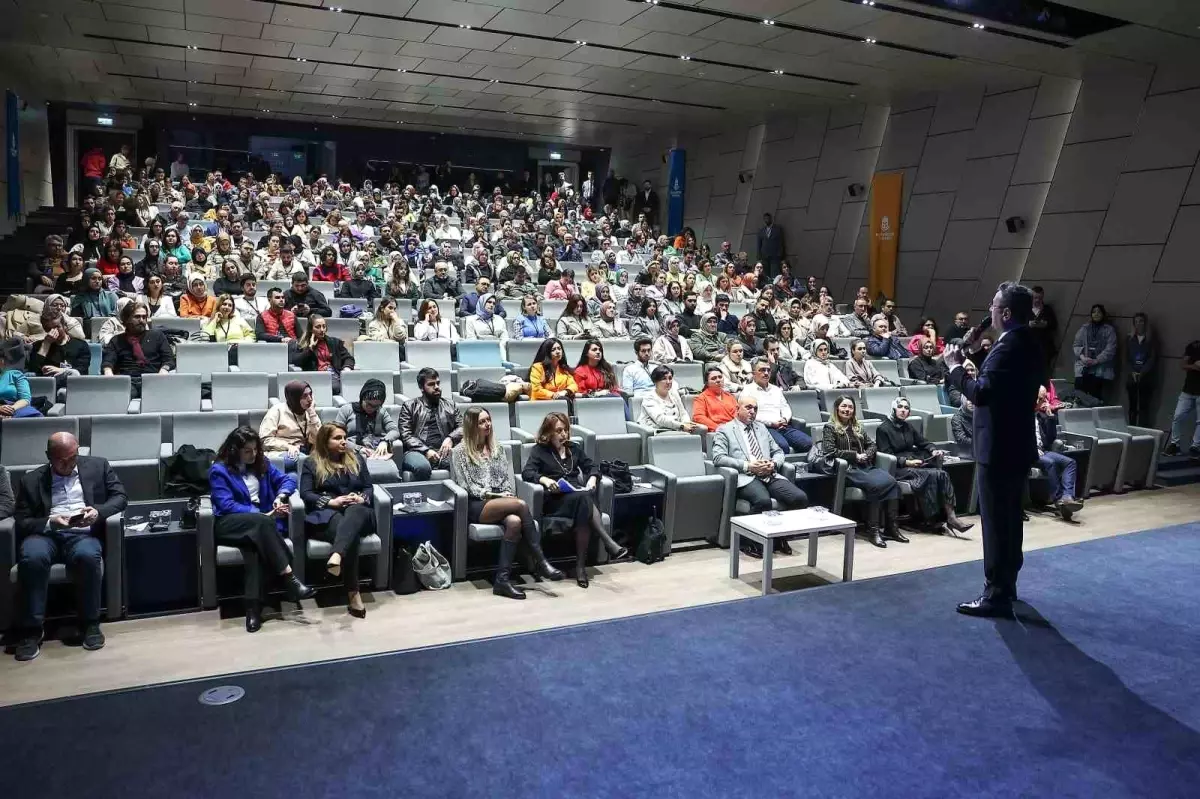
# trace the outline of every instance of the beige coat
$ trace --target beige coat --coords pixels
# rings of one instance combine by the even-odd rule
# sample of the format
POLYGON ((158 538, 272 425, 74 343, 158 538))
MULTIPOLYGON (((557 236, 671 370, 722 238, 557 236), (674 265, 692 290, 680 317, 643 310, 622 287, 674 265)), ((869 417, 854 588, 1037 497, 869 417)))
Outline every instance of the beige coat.
MULTIPOLYGON (((300 446, 304 438, 301 421, 283 402, 269 409, 260 424, 259 433, 265 452, 284 452, 291 446, 300 446)), ((307 412, 307 444, 315 444, 316 434, 321 424, 315 409, 311 406, 307 412)))

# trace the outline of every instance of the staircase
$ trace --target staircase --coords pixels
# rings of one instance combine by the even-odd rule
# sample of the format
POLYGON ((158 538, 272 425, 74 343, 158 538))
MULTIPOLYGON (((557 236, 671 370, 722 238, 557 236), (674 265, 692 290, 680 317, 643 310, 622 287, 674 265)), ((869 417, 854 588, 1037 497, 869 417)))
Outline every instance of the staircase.
POLYGON ((1200 483, 1200 459, 1193 458, 1185 454, 1171 456, 1161 456, 1158 462, 1157 482, 1162 485, 1170 487, 1195 483, 1200 483))
POLYGON ((45 207, 29 214, 24 224, 12 234, 0 240, 0 298, 25 292, 27 272, 30 263, 40 257, 44 249, 45 236, 54 234, 63 236, 65 240, 68 227, 78 223, 78 213, 75 209, 45 207))

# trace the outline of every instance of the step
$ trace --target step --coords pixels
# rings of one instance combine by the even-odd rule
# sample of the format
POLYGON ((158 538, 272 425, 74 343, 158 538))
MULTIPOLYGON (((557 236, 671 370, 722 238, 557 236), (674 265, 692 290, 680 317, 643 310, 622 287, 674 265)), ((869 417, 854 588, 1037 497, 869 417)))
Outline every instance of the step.
POLYGON ((1157 482, 1166 486, 1176 486, 1189 484, 1200 483, 1200 466, 1193 466, 1195 467, 1184 469, 1177 469, 1164 472, 1160 470, 1157 474, 1157 482))
POLYGON ((1171 470, 1185 468, 1190 468, 1199 464, 1197 459, 1185 454, 1170 456, 1160 456, 1158 463, 1158 470, 1171 470))

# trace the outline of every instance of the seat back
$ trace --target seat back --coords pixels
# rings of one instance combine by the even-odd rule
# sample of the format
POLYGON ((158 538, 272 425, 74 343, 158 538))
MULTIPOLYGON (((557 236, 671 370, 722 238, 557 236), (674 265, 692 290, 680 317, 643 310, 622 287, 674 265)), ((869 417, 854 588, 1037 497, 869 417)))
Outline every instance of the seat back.
POLYGON ((447 341, 415 341, 410 339, 406 344, 406 361, 415 368, 432 367, 440 372, 443 380, 449 384, 450 373, 452 369, 451 342, 447 341))
MULTIPOLYGON (((318 291, 328 299, 333 296, 336 284, 331 281, 311 281, 309 285, 311 289, 318 291)), ((290 283, 288 287, 290 288, 290 283)))
POLYGON ((518 340, 509 340, 507 344, 507 360, 522 367, 528 367, 532 365, 537 351, 542 343, 543 339, 522 339, 518 340))
POLYGON ((450 320, 455 319, 458 306, 458 300, 454 299, 440 299, 435 301, 439 309, 440 318, 450 320))
POLYGON ((908 399, 912 409, 936 413, 942 413, 940 400, 938 395, 937 386, 929 385, 909 385, 904 387, 904 396, 908 399))
POLYGON ((805 390, 801 391, 785 391, 784 395, 788 402, 794 418, 804 420, 809 426, 822 420, 818 394, 815 390, 805 390))
POLYGON ((899 389, 892 387, 863 388, 863 404, 866 409, 878 412, 889 412, 893 401, 900 395, 899 389))
POLYGON ((581 359, 586 340, 578 339, 567 339, 562 341, 564 352, 564 361, 573 368, 581 359))
POLYGON ((822 389, 820 394, 823 406, 826 412, 832 414, 835 402, 839 397, 846 396, 850 396, 855 402, 857 408, 860 412, 863 407, 861 390, 845 387, 842 388, 822 389))
POLYGON ((238 412, 222 411, 224 412, 184 413, 174 415, 172 443, 172 452, 176 452, 184 444, 190 444, 199 449, 211 449, 216 453, 230 432, 239 426, 239 416, 238 412))
POLYGON ((535 435, 546 415, 555 412, 568 413, 568 403, 564 400, 546 400, 544 401, 525 401, 514 403, 515 418, 517 427, 535 435))
MULTIPOLYGON (((372 371, 379 371, 396 372, 400 371, 399 345, 394 342, 383 342, 361 341, 355 343, 354 355, 357 369, 372 371)), ((409 342, 409 347, 419 342, 409 342)))
POLYGON ((363 386, 368 380, 377 379, 385 385, 388 395, 384 402, 390 402, 395 389, 393 373, 382 371, 364 371, 352 370, 343 373, 341 377, 341 395, 347 402, 357 402, 363 386))
POLYGON ((91 451, 112 461, 157 460, 162 440, 162 418, 159 414, 144 414, 137 415, 113 416, 96 416, 91 419, 91 451))
POLYGON ((706 474, 706 470, 701 437, 693 435, 660 435, 649 438, 648 463, 680 477, 702 476, 706 474))
POLYGON ((1124 408, 1117 406, 1104 406, 1104 407, 1093 408, 1096 427, 1108 430, 1113 430, 1121 432, 1125 432, 1128 428, 1128 424, 1124 408))
POLYGON ((676 363, 669 365, 674 373, 675 384, 696 392, 703 391, 704 385, 702 371, 702 364, 698 362, 690 363, 676 363))
POLYGON ((565 311, 566 304, 566 300, 559 300, 541 299, 541 306, 542 314, 552 328, 565 311))
POLYGON ((312 390, 314 407, 335 407, 332 388, 332 374, 328 372, 294 372, 289 374, 289 380, 295 380, 308 383, 312 390))
POLYGON ((97 342, 89 342, 90 361, 88 375, 100 375, 102 366, 103 354, 103 346, 97 342))
POLYGON ((125 414, 129 411, 131 383, 130 377, 117 375, 107 376, 74 375, 67 378, 67 395, 65 413, 71 416, 88 416, 104 414, 125 414))
POLYGON ((142 376, 141 407, 141 414, 154 413, 194 412, 201 410, 201 374, 192 374, 176 373, 174 374, 147 374, 142 376))
POLYGON ((89 320, 87 320, 89 340, 93 342, 99 342, 99 335, 106 321, 116 317, 93 317, 89 320))
POLYGON ((514 437, 511 431, 512 427, 510 414, 511 406, 506 403, 463 403, 458 405, 459 410, 465 412, 468 407, 477 406, 488 411, 492 420, 494 440, 498 442, 512 441, 514 437))
POLYGON ((1088 408, 1064 409, 1058 411, 1059 421, 1062 429, 1066 432, 1089 436, 1098 436, 1096 430, 1095 415, 1093 409, 1088 408))
POLYGON ((200 332, 203 325, 207 320, 200 317, 159 317, 150 320, 150 328, 182 330, 190 334, 200 332))
POLYGON ((889 359, 872 359, 872 365, 879 374, 886 379, 898 383, 900 379, 899 365, 897 361, 889 359))
POLYGON ((242 372, 231 373, 216 373, 212 375, 211 392, 212 410, 217 411, 246 410, 266 410, 269 406, 269 375, 259 372, 242 372))
MULTIPOLYGON (((605 359, 616 368, 617 364, 629 363, 636 359, 632 341, 628 339, 605 338, 600 340, 605 355, 605 359)), ((620 376, 618 372, 618 380, 620 376)))
POLYGON ((362 331, 362 320, 357 318, 342 318, 335 315, 327 318, 327 329, 328 335, 340 339, 349 349, 353 350, 355 340, 362 331))
POLYGON ((200 374, 202 382, 209 382, 213 372, 229 372, 229 360, 228 345, 215 343, 196 343, 182 342, 176 345, 176 360, 178 372, 189 374, 200 374))
POLYGON ((464 341, 457 343, 457 362, 466 367, 501 367, 504 360, 500 341, 496 340, 489 341, 479 340, 464 341))
POLYGON ((288 345, 283 343, 259 342, 248 342, 238 344, 238 367, 241 372, 254 372, 268 374, 286 374, 288 370, 288 345))
POLYGON ((50 435, 61 432, 70 433, 78 439, 79 433, 79 419, 75 417, 29 417, 31 418, 8 419, 0 423, 0 436, 3 440, 3 445, 0 449, 0 463, 7 467, 26 465, 38 466, 47 462, 46 451, 50 435))
POLYGON ((623 399, 619 397, 598 397, 577 400, 575 404, 578 424, 591 430, 599 435, 623 434, 627 432, 625 414, 625 405, 623 399))
POLYGON ((55 377, 49 377, 27 376, 31 397, 46 397, 52 404, 55 400, 57 390, 55 377))

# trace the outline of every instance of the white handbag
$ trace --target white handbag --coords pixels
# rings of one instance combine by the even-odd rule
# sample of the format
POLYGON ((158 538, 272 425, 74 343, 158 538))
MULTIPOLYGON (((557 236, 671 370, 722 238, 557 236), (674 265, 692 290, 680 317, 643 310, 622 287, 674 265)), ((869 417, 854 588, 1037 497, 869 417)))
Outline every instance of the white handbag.
POLYGON ((442 555, 427 541, 418 546, 411 559, 413 569, 423 586, 428 589, 437 590, 447 589, 451 586, 452 580, 450 565, 447 559, 442 555))

